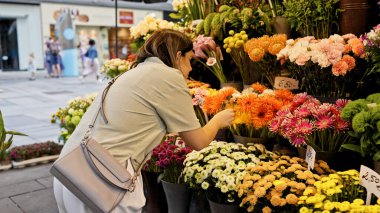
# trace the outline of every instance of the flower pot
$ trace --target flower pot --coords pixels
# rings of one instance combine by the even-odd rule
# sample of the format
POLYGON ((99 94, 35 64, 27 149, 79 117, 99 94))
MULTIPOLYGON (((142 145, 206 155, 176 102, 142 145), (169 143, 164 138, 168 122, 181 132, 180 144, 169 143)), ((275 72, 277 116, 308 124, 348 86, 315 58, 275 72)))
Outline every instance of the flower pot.
POLYGON ((143 212, 150 213, 165 213, 167 212, 167 208, 166 199, 164 195, 164 191, 162 185, 162 184, 157 182, 158 177, 159 173, 150 172, 142 170, 141 172, 142 174, 144 189, 144 194, 146 198, 146 204, 143 209, 143 212))
POLYGON ((272 23, 271 23, 273 30, 276 34, 286 34, 288 39, 290 38, 290 34, 291 30, 289 23, 287 20, 287 18, 282 16, 277 16, 272 19, 272 23))
POLYGON ((0 161, 0 171, 4 171, 8 170, 12 168, 12 165, 10 160, 6 160, 8 161, 0 161))
POLYGON ((240 143, 246 146, 249 146, 255 144, 264 144, 262 145, 266 144, 267 140, 268 139, 262 138, 253 138, 236 135, 233 135, 234 140, 236 143, 240 143))
POLYGON ((366 32, 366 26, 368 21, 369 9, 370 7, 368 3, 370 1, 366 0, 340 0, 340 3, 339 8, 343 10, 340 14, 339 22, 340 30, 342 35, 350 33, 352 33, 358 36, 366 32))
POLYGON ((241 210, 240 209, 238 205, 230 205, 217 203, 209 199, 208 200, 210 206, 211 212, 212 213, 222 213, 220 212, 227 213, 237 213, 241 210))
POLYGON ((189 213, 203 213, 210 212, 210 208, 205 193, 205 191, 193 191, 192 194, 189 209, 189 213))
POLYGON ((167 182, 162 180, 162 184, 165 194, 167 202, 168 209, 167 213, 188 213, 191 194, 190 190, 186 184, 176 184, 167 182))
POLYGON ((242 91, 243 89, 243 83, 241 82, 227 82, 225 83, 220 83, 220 86, 221 88, 226 87, 232 87, 239 91, 242 91))

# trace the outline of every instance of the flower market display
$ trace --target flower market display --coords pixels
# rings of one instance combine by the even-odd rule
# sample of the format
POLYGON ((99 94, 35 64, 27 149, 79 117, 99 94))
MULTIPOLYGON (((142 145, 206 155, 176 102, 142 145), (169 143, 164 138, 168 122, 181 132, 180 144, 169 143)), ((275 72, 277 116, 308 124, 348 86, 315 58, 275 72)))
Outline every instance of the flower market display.
POLYGON ((300 198, 305 192, 314 189, 313 185, 319 180, 321 179, 321 175, 328 174, 333 172, 324 161, 319 161, 315 166, 315 171, 308 171, 306 162, 302 159, 295 157, 291 158, 288 156, 282 156, 267 162, 260 162, 254 166, 247 167, 242 181, 237 187, 239 197, 242 198, 240 205, 245 208, 248 212, 296 212, 298 208, 295 204, 298 204, 300 198))
MULTIPOLYGON (((201 125, 205 126, 216 113, 226 109, 233 109, 235 118, 232 124, 219 132, 228 131, 222 142, 217 140, 200 150, 191 150, 178 135, 167 135, 154 150, 143 170, 155 173, 160 179, 177 187, 191 188, 192 193, 206 195, 209 201, 227 206, 236 206, 242 212, 299 212, 303 213, 316 212, 380 212, 380 203, 373 198, 371 205, 364 205, 366 190, 361 185, 358 165, 362 164, 379 172, 380 161, 380 23, 360 34, 344 33, 340 30, 339 17, 345 13, 339 4, 344 0, 315 0, 311 1, 289 0, 284 1, 276 0, 261 1, 235 0, 206 1, 201 0, 172 0, 174 12, 169 15, 175 22, 159 19, 148 15, 139 23, 131 27, 132 51, 136 53, 153 32, 162 29, 173 29, 185 33, 193 42, 194 59, 191 63, 193 70, 187 83, 195 113, 201 125), (308 156, 307 161, 299 157, 307 148, 316 152, 314 161, 308 156), (320 161, 320 153, 338 156, 333 160, 320 161), (347 171, 334 167, 338 159, 346 164, 347 171), (228 83, 244 84, 244 89, 226 87, 228 83), (284 146, 289 155, 280 155, 279 144, 284 146), (249 142, 238 141, 244 138, 256 140, 249 142), (290 81, 298 83, 288 88, 290 81), (357 152, 358 159, 350 157, 357 152), (289 82, 278 84, 279 79, 289 82)), ((61 140, 67 140, 95 97, 85 97, 72 100, 66 108, 61 108, 52 117, 53 122, 58 121, 62 127, 61 140)), ((129 70, 134 59, 116 59, 106 61, 101 72, 110 79, 129 70)))
POLYGON ((59 108, 57 112, 53 114, 51 118, 51 122, 54 123, 59 122, 59 124, 62 130, 60 135, 59 137, 59 141, 61 141, 66 142, 70 136, 74 131, 76 127, 79 123, 83 115, 87 110, 94 100, 96 96, 96 94, 91 94, 84 97, 78 97, 68 102, 68 106, 63 108, 59 108))
POLYGON ((242 181, 245 174, 245 168, 248 166, 252 166, 262 161, 269 160, 276 156, 274 153, 267 151, 263 145, 258 145, 247 147, 240 144, 213 141, 208 147, 198 151, 193 151, 187 155, 184 163, 185 167, 183 173, 184 181, 192 187, 206 191, 207 198, 219 203, 236 203, 237 199, 236 186, 242 181))

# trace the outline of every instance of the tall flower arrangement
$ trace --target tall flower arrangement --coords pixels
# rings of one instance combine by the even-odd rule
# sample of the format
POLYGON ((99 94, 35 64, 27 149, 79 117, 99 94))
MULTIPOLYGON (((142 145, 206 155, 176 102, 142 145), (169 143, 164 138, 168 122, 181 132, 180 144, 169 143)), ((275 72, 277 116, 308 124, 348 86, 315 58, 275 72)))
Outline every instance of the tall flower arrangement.
POLYGON ((246 172, 244 171, 247 166, 253 166, 263 160, 270 160, 277 155, 266 150, 263 145, 256 144, 247 148, 241 144, 212 141, 209 146, 199 151, 193 151, 186 156, 186 160, 184 161, 185 167, 183 174, 185 182, 189 183, 190 187, 205 190, 208 198, 215 202, 229 204, 238 202, 236 187, 243 179, 246 172))
POLYGON ((177 12, 178 13, 172 13, 169 15, 173 18, 177 19, 185 25, 190 23, 195 20, 202 19, 203 19, 209 14, 215 11, 215 8, 218 2, 214 1, 192 0, 173 0, 172 2, 173 10, 177 12))
POLYGON ((248 39, 248 36, 245 31, 241 31, 238 33, 236 33, 232 30, 230 30, 229 33, 230 36, 224 39, 223 42, 224 43, 223 47, 226 51, 226 52, 230 54, 233 60, 239 71, 243 81, 243 83, 247 85, 253 83, 252 80, 254 73, 253 74, 254 71, 247 53, 246 52, 245 53, 243 48, 245 43, 248 39))
POLYGON ((136 40, 134 41, 136 48, 137 49, 142 46, 145 41, 146 40, 150 37, 153 32, 160 29, 170 29, 177 30, 183 32, 184 28, 173 22, 172 22, 165 20, 155 18, 150 15, 146 15, 148 16, 145 16, 144 20, 140 21, 137 25, 130 27, 131 37, 136 40))
POLYGON ((338 98, 343 97, 352 96, 357 88, 357 82, 364 73, 360 67, 356 68, 358 62, 364 55, 364 45, 354 34, 347 34, 345 35, 333 35, 325 39, 317 40, 312 36, 305 37, 294 40, 290 39, 286 41, 286 47, 281 50, 277 55, 277 59, 282 63, 286 62, 286 66, 292 75, 300 81, 300 89, 311 95, 317 96, 332 97, 338 98))
POLYGON ((215 42, 212 38, 213 37, 205 37, 204 35, 200 35, 194 40, 193 45, 195 56, 200 60, 197 60, 201 63, 213 73, 218 79, 221 83, 225 83, 227 80, 224 74, 222 65, 221 64, 221 60, 223 60, 223 57, 219 46, 217 46, 215 42), (205 60, 206 62, 202 61, 205 60))
POLYGON ((246 42, 244 46, 244 50, 248 55, 250 59, 254 62, 256 69, 265 77, 272 87, 274 86, 274 81, 275 77, 281 75, 281 65, 276 56, 286 45, 286 40, 287 38, 285 34, 277 34, 270 37, 266 35, 259 38, 253 38, 246 42))
POLYGON ((305 93, 301 93, 294 96, 291 107, 280 110, 270 124, 270 131, 277 133, 288 139, 292 145, 296 146, 309 145, 317 151, 326 151, 335 152, 339 150, 342 144, 349 142, 350 138, 348 134, 350 123, 343 120, 340 116, 343 107, 347 104, 347 100, 340 99, 334 104, 325 103, 321 104, 317 99, 305 93))
POLYGON ((380 24, 376 25, 378 26, 373 27, 373 28, 370 32, 366 33, 360 37, 364 45, 366 58, 369 62, 369 66, 366 74, 369 75, 373 73, 379 73, 380 71, 380 24))
POLYGON ((302 159, 295 157, 291 158, 288 156, 282 156, 271 161, 265 162, 259 162, 256 166, 250 167, 248 166, 245 171, 246 172, 242 182, 237 186, 238 196, 242 198, 240 206, 245 208, 249 212, 262 212, 266 213, 275 212, 297 212, 298 208, 297 205, 304 191, 314 190, 316 188, 312 185, 317 181, 320 180, 322 175, 333 172, 324 161, 319 161, 315 163, 315 171, 308 171, 306 162, 302 159))

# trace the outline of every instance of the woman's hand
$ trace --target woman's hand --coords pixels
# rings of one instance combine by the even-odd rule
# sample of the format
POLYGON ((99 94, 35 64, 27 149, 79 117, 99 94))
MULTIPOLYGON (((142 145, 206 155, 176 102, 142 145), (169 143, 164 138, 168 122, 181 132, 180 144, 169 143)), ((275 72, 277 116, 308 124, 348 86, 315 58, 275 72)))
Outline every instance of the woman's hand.
POLYGON ((213 119, 215 119, 219 125, 219 128, 223 128, 229 126, 233 122, 235 115, 233 109, 226 109, 214 115, 213 119))

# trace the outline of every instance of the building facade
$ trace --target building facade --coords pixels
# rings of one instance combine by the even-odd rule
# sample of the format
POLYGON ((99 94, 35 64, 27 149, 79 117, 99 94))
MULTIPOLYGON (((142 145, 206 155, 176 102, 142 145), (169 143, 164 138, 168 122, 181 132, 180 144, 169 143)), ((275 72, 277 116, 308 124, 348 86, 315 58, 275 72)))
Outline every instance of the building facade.
POLYGON ((129 28, 142 20, 148 14, 153 15, 157 18, 163 18, 164 11, 171 11, 171 3, 149 4, 119 1, 118 9, 116 10, 114 1, 108 0, 83 0, 79 1, 73 0, 68 0, 64 1, 58 0, 0 0, 0 70, 4 71, 13 70, 26 70, 28 66, 28 62, 29 54, 33 52, 38 70, 44 68, 46 41, 57 36, 56 23, 62 13, 67 12, 71 13, 72 22, 75 35, 74 40, 76 45, 81 44, 83 48, 87 48, 89 39, 95 40, 100 62, 107 59, 116 57, 116 38, 118 41, 118 57, 122 57, 122 50, 124 46, 128 47, 131 42, 129 38, 129 28), (116 20, 118 27, 116 36, 116 20))

